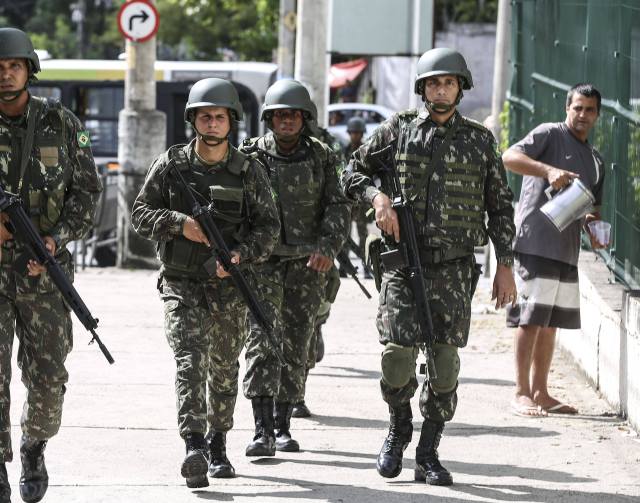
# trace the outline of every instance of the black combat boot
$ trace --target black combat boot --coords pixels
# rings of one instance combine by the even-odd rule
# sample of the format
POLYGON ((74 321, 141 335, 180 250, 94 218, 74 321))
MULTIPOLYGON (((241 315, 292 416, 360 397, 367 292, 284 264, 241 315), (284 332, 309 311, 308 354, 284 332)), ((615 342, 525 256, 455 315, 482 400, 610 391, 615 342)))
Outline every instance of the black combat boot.
POLYGON ((313 416, 306 404, 304 400, 293 405, 292 416, 294 418, 307 418, 313 416))
POLYGON ((293 408, 293 404, 286 402, 275 402, 275 419, 276 441, 276 450, 286 452, 297 452, 300 450, 299 443, 291 437, 290 430, 290 421, 293 408))
POLYGON ((444 422, 438 422, 425 419, 423 423, 419 443, 416 450, 416 458, 415 481, 424 481, 428 484, 435 485, 448 486, 453 484, 453 480, 449 471, 440 464, 438 456, 437 450, 444 427, 444 422))
POLYGON ((226 455, 226 432, 217 432, 216 430, 208 441, 210 458, 208 475, 213 478, 231 478, 235 477, 235 470, 226 455))
POLYGON ((22 435, 20 451, 22 466, 21 476, 19 482, 20 495, 23 500, 28 503, 34 503, 40 501, 44 496, 48 487, 48 476, 44 460, 44 452, 47 442, 46 440, 35 440, 22 435))
POLYGON ((5 463, 1 461, 0 466, 0 503, 10 503, 11 488, 8 480, 8 476, 5 463))
POLYGON ((209 484, 207 476, 208 462, 207 457, 208 451, 203 434, 198 432, 190 432, 184 437, 186 450, 186 454, 181 467, 181 474, 186 480, 187 487, 192 488, 198 488, 207 487, 209 484))
POLYGON ((275 456, 276 451, 273 418, 273 398, 262 396, 252 398, 252 404, 255 426, 255 434, 252 440, 246 448, 246 456, 257 456, 261 457, 268 456, 275 456))
POLYGON ((390 414, 390 424, 389 431, 377 459, 377 470, 380 475, 386 478, 393 478, 398 476, 402 469, 403 452, 411 441, 413 429, 411 405, 408 403, 396 408, 389 406, 390 414))

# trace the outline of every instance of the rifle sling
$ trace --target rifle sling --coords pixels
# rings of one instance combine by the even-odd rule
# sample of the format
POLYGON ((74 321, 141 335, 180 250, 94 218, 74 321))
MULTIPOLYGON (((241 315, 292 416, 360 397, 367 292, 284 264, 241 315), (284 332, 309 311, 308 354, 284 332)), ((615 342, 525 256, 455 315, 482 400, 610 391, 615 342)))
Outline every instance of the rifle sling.
POLYGON ((18 182, 17 191, 23 201, 28 207, 29 203, 28 190, 28 174, 27 169, 33 146, 36 121, 43 103, 37 98, 32 98, 27 114, 27 126, 26 135, 21 151, 21 155, 20 174, 18 182))
POLYGON ((429 164, 425 170, 416 187, 413 194, 407 194, 407 198, 410 202, 414 202, 414 201, 427 184, 436 168, 443 159, 445 152, 448 150, 454 135, 458 128, 460 121, 456 121, 454 125, 448 129, 442 142, 431 158, 429 164))

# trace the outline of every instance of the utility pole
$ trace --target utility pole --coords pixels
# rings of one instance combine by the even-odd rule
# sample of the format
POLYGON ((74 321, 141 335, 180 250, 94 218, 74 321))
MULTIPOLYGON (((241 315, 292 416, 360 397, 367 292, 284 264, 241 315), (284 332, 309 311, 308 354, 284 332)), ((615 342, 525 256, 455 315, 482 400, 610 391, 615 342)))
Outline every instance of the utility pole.
POLYGON ((118 160, 120 167, 118 174, 118 196, 117 239, 118 247, 117 266, 122 267, 156 268, 158 264, 153 243, 137 235, 131 225, 131 207, 143 183, 145 175, 152 161, 165 150, 166 128, 166 115, 156 109, 156 87, 154 75, 154 66, 156 58, 156 39, 153 37, 144 42, 126 41, 126 57, 127 65, 125 85, 125 108, 119 112, 118 139, 118 160))
POLYGON ((294 74, 295 53, 296 39, 296 0, 280 0, 279 15, 278 48, 277 56, 278 74, 278 78, 292 78, 294 74))
POLYGON ((511 11, 510 0, 499 0, 496 33, 496 41, 494 59, 493 91, 492 96, 492 131, 499 144, 500 140, 500 121, 499 116, 503 108, 503 105, 506 98, 506 91, 509 84, 509 68, 508 63, 510 55, 510 38, 509 30, 511 11))
POLYGON ((295 61, 295 78, 306 85, 318 110, 318 125, 326 126, 326 107, 329 95, 328 82, 328 75, 330 60, 330 56, 327 51, 328 0, 298 0, 298 7, 295 61))
MULTIPOLYGON (((492 96, 491 123, 491 130, 499 146, 501 133, 500 122, 500 116, 506 96, 506 91, 509 84, 509 73, 508 62, 510 54, 510 41, 509 28, 511 12, 510 0, 499 0, 496 31, 496 41, 494 59, 493 91, 492 96)), ((484 273, 485 277, 489 277, 492 271, 497 270, 497 264, 494 250, 490 241, 485 248, 485 269, 484 273)))
POLYGON ((70 5, 72 22, 76 24, 77 51, 79 59, 84 59, 85 54, 84 31, 84 25, 86 17, 86 9, 85 0, 77 0, 77 2, 70 5))

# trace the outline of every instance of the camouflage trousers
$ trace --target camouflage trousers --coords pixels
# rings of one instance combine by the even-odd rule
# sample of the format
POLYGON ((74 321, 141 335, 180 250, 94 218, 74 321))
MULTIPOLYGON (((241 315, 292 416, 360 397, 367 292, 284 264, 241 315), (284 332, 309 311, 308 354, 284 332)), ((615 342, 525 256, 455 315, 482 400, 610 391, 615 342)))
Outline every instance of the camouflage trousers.
POLYGON ((352 222, 355 223, 358 237, 358 247, 359 247, 361 256, 365 256, 365 244, 368 234, 368 223, 374 220, 366 214, 371 207, 371 206, 363 203, 353 204, 351 214, 352 222))
POLYGON ((338 269, 334 266, 326 273, 327 279, 325 294, 319 306, 314 325, 314 333, 311 341, 309 345, 309 349, 307 359, 307 376, 309 370, 315 367, 316 362, 317 350, 316 339, 321 336, 321 326, 326 323, 330 315, 331 307, 335 299, 341 283, 338 269))
POLYGON ((326 286, 326 273, 319 273, 306 266, 308 257, 289 260, 281 260, 274 258, 256 267, 262 298, 266 301, 265 305, 273 315, 277 334, 280 339, 287 366, 282 368, 270 349, 264 331, 252 319, 246 350, 246 372, 243 383, 244 394, 248 398, 260 396, 273 396, 279 402, 297 403, 304 398, 308 352, 314 330, 314 323, 326 286))
POLYGON ((179 432, 182 437, 191 432, 210 433, 214 431, 226 432, 232 428, 234 411, 238 392, 239 364, 238 359, 245 342, 247 331, 246 318, 247 310, 240 294, 230 278, 211 280, 207 282, 163 277, 159 283, 160 296, 164 303, 164 322, 166 338, 173 351, 176 364, 176 400, 179 432))
MULTIPOLYGON (((423 276, 431 310, 435 337, 437 342, 461 348, 467 344, 470 325, 471 302, 479 274, 473 256, 461 259, 423 267, 423 276)), ((412 290, 405 273, 399 269, 384 274, 379 299, 379 308, 376 322, 379 334, 380 343, 384 345, 390 342, 408 347, 417 346, 416 337, 419 332, 419 327, 412 290)), ((449 393, 437 394, 430 388, 428 376, 423 383, 419 403, 420 411, 424 418, 440 422, 448 421, 453 418, 457 404, 457 396, 456 389, 449 393)), ((383 398, 389 405, 395 407, 408 403, 418 387, 414 361, 411 379, 403 388, 393 388, 381 380, 380 384, 383 398)))
MULTIPOLYGON (((58 433, 61 422, 65 385, 69 379, 64 363, 72 347, 72 325, 70 313, 57 289, 46 272, 36 277, 14 273, 4 251, 3 263, 0 269, 0 461, 11 461, 13 456, 11 441, 10 408, 10 383, 12 375, 11 362, 14 332, 19 344, 17 358, 18 366, 21 370, 21 378, 27 392, 21 418, 22 432, 31 438, 41 440, 49 439, 58 433)), ((73 270, 68 261, 60 265, 73 281, 73 270)))

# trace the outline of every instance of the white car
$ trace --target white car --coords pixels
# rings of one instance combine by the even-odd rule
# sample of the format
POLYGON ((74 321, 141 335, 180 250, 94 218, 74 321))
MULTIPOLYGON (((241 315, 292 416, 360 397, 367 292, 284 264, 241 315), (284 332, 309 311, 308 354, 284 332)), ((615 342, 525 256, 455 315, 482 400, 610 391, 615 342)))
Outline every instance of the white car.
POLYGON ((347 122, 351 117, 356 116, 363 118, 366 124, 366 131, 364 135, 365 139, 372 134, 379 124, 391 116, 393 111, 384 106, 378 105, 353 102, 355 103, 337 103, 328 105, 328 131, 338 139, 343 146, 349 145, 349 136, 346 130, 347 122))

